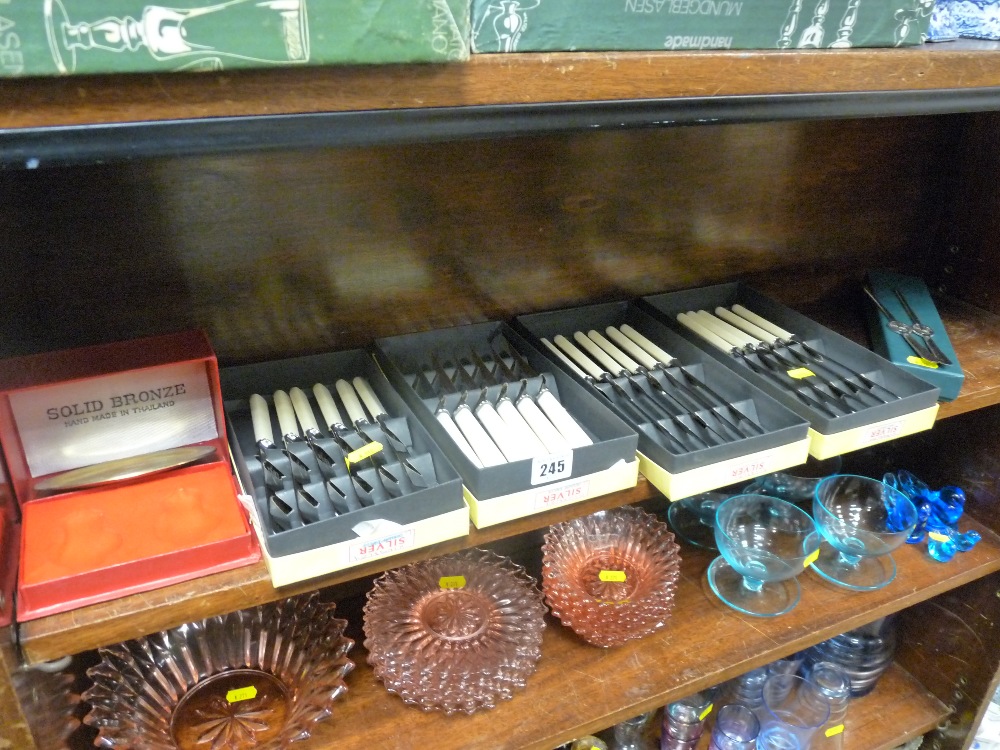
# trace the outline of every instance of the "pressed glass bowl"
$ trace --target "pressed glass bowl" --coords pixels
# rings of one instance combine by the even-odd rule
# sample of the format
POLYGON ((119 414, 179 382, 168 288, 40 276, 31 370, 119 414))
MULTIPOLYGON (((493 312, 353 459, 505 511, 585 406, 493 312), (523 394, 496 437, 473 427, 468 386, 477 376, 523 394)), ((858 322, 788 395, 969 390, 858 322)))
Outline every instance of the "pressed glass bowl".
POLYGON ((499 700, 509 699, 536 668, 544 625, 545 604, 533 578, 511 560, 486 550, 470 549, 386 572, 375 582, 364 608, 365 645, 373 671, 389 691, 400 696, 404 701, 427 710, 471 713, 480 709, 494 707, 499 700))
POLYGON ((310 736, 312 724, 331 715, 331 703, 347 690, 343 679, 355 666, 346 656, 355 643, 343 635, 347 622, 335 617, 335 607, 312 594, 214 617, 99 650, 101 662, 86 672, 94 683, 82 696, 92 707, 83 722, 98 729, 98 746, 160 750, 214 750, 279 749, 310 736))
POLYGON ((647 635, 665 626, 673 610, 680 563, 679 547, 667 525, 651 514, 636 508, 626 506, 566 521, 551 527, 545 535, 543 547, 543 590, 553 614, 590 644, 601 646, 615 646, 647 635))

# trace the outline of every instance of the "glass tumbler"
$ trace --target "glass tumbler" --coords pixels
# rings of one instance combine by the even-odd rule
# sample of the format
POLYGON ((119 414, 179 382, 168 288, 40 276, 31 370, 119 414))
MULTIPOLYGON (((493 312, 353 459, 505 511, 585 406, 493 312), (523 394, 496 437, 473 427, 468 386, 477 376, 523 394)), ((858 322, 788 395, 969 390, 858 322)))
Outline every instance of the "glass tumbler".
POLYGON ((654 712, 648 712, 614 725, 612 732, 612 740, 609 744, 609 750, 655 750, 655 740, 649 735, 649 726, 654 712))
POLYGON ((674 749, 681 750, 689 746, 688 742, 696 745, 703 732, 705 720, 711 711, 717 692, 716 688, 699 692, 667 705, 664 710, 661 737, 661 750, 674 749))
POLYGON ((725 702, 742 704, 754 712, 762 705, 762 688, 768 676, 767 667, 761 667, 745 673, 735 678, 726 684, 725 702))
POLYGON ((829 662, 818 662, 813 664, 807 679, 826 697, 830 704, 830 715, 819 736, 821 740, 830 739, 840 740, 845 727, 845 722, 851 690, 851 682, 849 676, 839 665, 829 662))
POLYGON ((817 686, 802 677, 791 675, 772 675, 765 683, 763 690, 764 706, 760 713, 761 725, 757 746, 758 750, 806 750, 817 730, 826 724, 830 715, 830 702, 817 686))
POLYGON ((753 750, 758 737, 760 726, 758 719, 750 709, 740 704, 727 704, 719 709, 711 735, 710 750, 753 750))

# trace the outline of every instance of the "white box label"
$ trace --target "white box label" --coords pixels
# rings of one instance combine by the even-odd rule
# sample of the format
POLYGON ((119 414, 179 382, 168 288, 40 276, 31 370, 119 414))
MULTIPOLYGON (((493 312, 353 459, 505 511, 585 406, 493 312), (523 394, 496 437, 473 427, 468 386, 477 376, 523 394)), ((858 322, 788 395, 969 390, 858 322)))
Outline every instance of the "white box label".
POLYGON ((360 540, 351 544, 349 551, 349 558, 352 563, 359 563, 391 555, 397 554, 413 547, 415 542, 415 531, 411 529, 404 529, 403 531, 391 533, 374 538, 360 540))
POLYGON ((587 498, 590 484, 589 479, 550 487, 538 492, 535 496, 534 509, 539 511, 557 507, 587 498))
POLYGON ((727 473, 728 481, 725 483, 730 484, 748 479, 751 479, 767 472, 775 457, 773 453, 765 453, 733 465, 727 473))
POLYGON ((573 451, 563 454, 551 454, 533 458, 530 482, 532 486, 566 478, 572 475, 573 459, 573 451))
POLYGON ((156 451, 214 439, 218 436, 214 407, 205 366, 203 362, 185 362, 128 372, 116 373, 16 392, 10 396, 10 403, 25 456, 32 476, 37 477, 106 461, 137 456, 156 451))
POLYGON ((869 444, 883 441, 893 439, 901 435, 903 427, 901 419, 894 421, 873 425, 865 429, 859 442, 862 444, 869 444))

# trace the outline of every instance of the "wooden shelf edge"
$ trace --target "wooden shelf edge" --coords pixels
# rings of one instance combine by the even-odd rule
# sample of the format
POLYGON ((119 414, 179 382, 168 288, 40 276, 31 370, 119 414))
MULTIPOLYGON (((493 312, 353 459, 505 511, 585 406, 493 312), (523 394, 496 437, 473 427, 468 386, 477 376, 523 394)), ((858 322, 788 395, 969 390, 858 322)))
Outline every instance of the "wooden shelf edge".
POLYGON ((0 93, 6 104, 0 116, 0 132, 69 126, 228 117, 245 117, 391 109, 759 95, 947 90, 1000 87, 1000 45, 966 41, 899 49, 801 50, 527 53, 473 56, 469 62, 438 65, 331 66, 188 74, 178 73, 0 79, 0 93))
POLYGON ((649 499, 659 494, 641 475, 638 484, 632 488, 482 529, 470 526, 469 535, 399 555, 388 557, 277 589, 272 585, 264 562, 135 595, 18 624, 18 637, 24 659, 30 664, 51 660, 178 626, 190 621, 265 603, 367 577, 420 560, 483 545, 526 532, 542 529, 563 520, 649 499))

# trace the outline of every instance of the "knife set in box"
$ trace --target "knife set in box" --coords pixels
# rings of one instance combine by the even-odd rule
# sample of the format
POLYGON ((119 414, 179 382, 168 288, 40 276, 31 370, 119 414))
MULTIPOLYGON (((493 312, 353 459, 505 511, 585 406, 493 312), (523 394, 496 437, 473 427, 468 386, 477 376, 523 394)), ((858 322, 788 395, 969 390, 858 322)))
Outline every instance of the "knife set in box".
POLYGON ((803 463, 808 455, 807 422, 627 301, 520 316, 515 322, 537 346, 543 347, 560 367, 583 381, 600 402, 610 407, 639 433, 640 472, 672 501, 803 463))
POLYGON ((637 302, 641 309, 674 328, 721 363, 810 422, 810 455, 823 459, 928 429, 933 425, 938 409, 938 389, 906 372, 872 352, 742 284, 733 283, 644 297, 637 302))
POLYGON ((461 474, 472 520, 480 528, 635 486, 637 479, 636 434, 599 401, 505 323, 492 322, 382 339, 376 342, 376 356, 383 371, 461 474))
POLYGON ((352 350, 223 369, 221 376, 237 471, 246 494, 250 496, 253 525, 259 537, 273 585, 278 587, 468 534, 469 515, 457 473, 364 350, 352 350))
POLYGON ((0 363, 0 437, 12 487, 22 513, 16 617, 24 621, 244 565, 260 557, 239 501, 230 465, 215 356, 204 334, 190 332, 9 359, 0 363))

